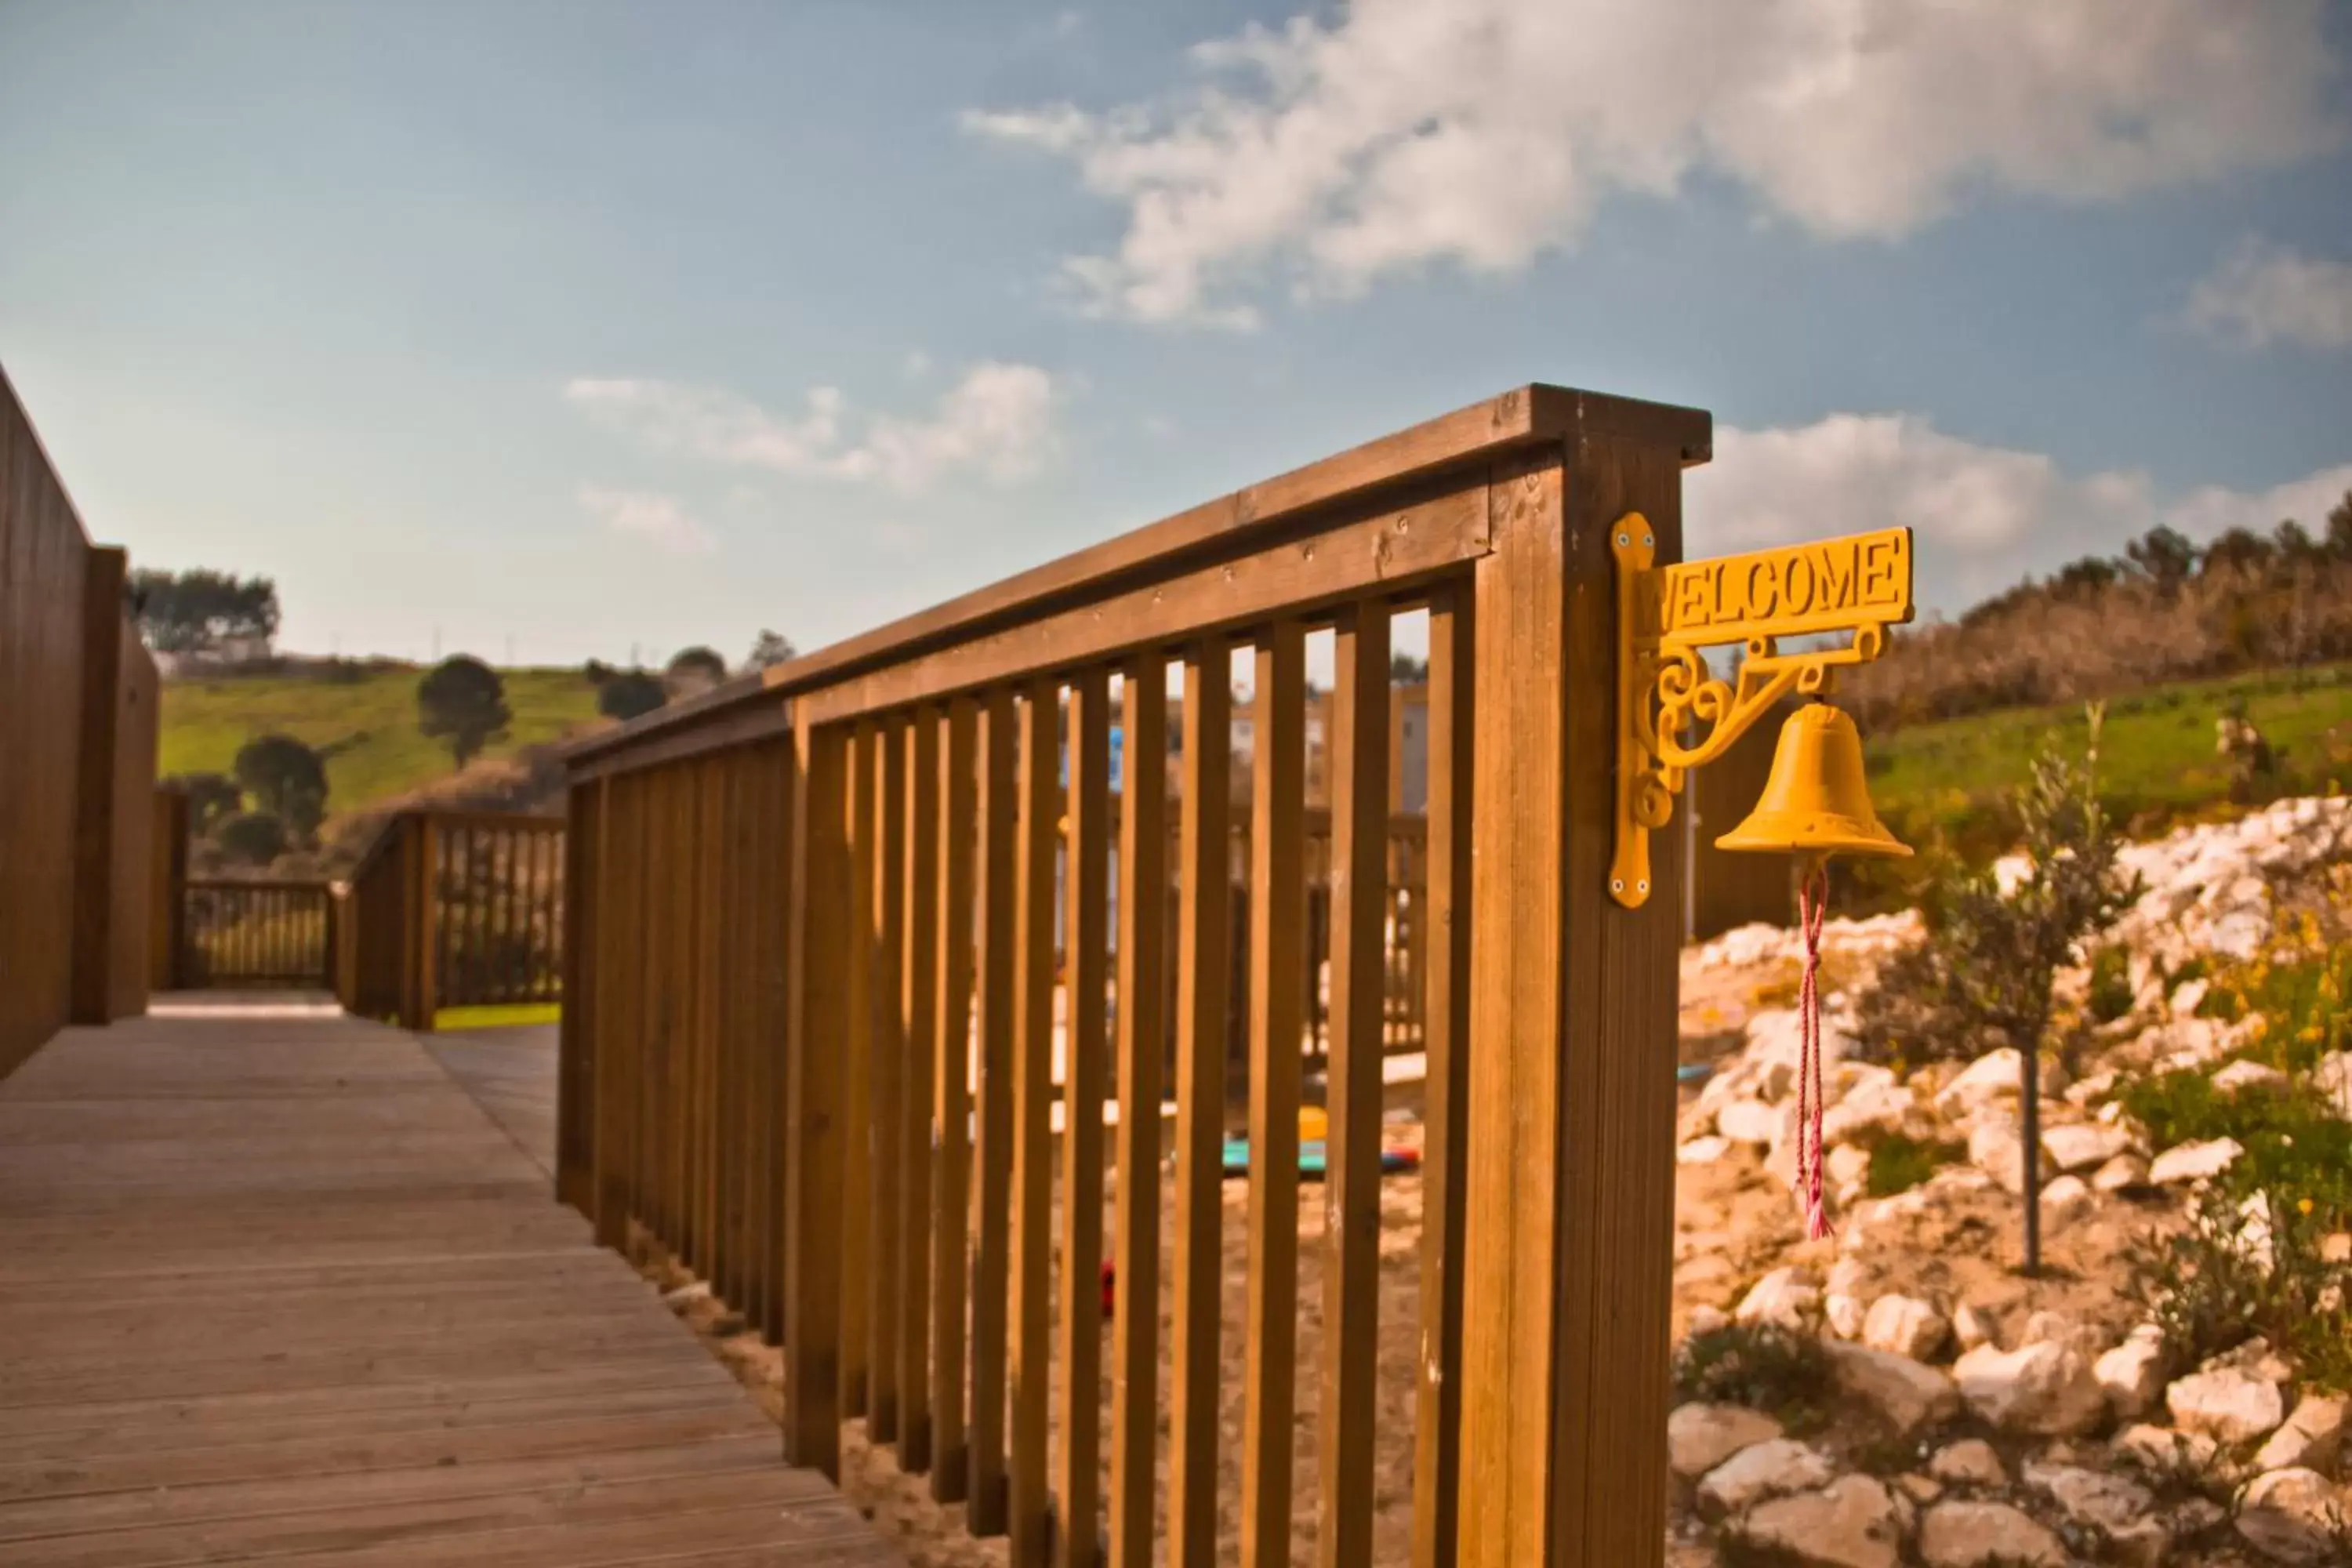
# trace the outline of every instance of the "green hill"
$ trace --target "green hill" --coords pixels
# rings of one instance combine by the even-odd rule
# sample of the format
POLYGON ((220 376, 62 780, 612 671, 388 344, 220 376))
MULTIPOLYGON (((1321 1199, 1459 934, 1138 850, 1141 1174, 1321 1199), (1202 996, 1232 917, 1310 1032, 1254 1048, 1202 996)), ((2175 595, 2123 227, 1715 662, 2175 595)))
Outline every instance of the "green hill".
MULTIPOLYGON (((454 770, 446 748, 418 732, 415 693, 422 670, 408 665, 318 666, 287 675, 213 677, 169 681, 162 689, 160 773, 229 772, 239 747, 256 735, 282 731, 328 753, 330 820, 449 776, 454 770)), ((485 753, 494 759, 510 756, 526 747, 555 741, 596 720, 597 691, 579 668, 516 668, 501 671, 512 720, 509 735, 485 753)))
MULTIPOLYGON (((2099 770, 2102 796, 2117 818, 2143 835, 2228 805, 2233 785, 2231 764, 2216 752, 2216 721, 2237 702, 2276 753, 2276 771, 2253 784, 2254 799, 2329 793, 2352 783, 2352 664, 2335 664, 2173 683, 2121 695, 2108 701, 2099 770)), ((1873 798, 1890 827, 1916 845, 1937 837, 1970 857, 2006 849, 2013 829, 2004 800, 2028 775, 2033 752, 2053 733, 2079 756, 2088 725, 2082 704, 2007 710, 1902 728, 1865 742, 1873 798)))

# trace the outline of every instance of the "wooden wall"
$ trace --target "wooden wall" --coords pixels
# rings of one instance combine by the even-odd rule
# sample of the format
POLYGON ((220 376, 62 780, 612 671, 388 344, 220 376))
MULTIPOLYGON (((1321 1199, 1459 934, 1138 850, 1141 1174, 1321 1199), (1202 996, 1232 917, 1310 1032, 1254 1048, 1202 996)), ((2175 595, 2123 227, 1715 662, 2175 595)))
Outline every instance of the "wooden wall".
POLYGON ((11 1070, 71 1018, 101 1019, 144 1007, 147 965, 148 795, 153 784, 156 688, 154 667, 124 622, 121 552, 94 550, 5 374, 0 374, 0 1075, 11 1070))
POLYGON ((1715 840, 1741 823, 1756 805, 1768 778, 1782 722, 1794 706, 1785 705, 1763 715, 1718 760, 1690 773, 1678 826, 1688 836, 1685 940, 1699 942, 1751 921, 1789 925, 1794 919, 1791 857, 1784 855, 1727 851, 1715 848, 1715 840))

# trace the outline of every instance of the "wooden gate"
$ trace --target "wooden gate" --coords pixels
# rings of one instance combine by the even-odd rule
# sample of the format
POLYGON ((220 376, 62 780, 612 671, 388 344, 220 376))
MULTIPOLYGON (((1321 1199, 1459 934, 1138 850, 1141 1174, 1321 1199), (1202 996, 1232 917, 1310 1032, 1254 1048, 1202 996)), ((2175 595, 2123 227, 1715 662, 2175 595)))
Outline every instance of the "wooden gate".
POLYGON ((334 904, 331 885, 322 880, 266 879, 191 879, 185 883, 182 907, 180 963, 176 984, 190 988, 329 987, 334 939, 334 904))

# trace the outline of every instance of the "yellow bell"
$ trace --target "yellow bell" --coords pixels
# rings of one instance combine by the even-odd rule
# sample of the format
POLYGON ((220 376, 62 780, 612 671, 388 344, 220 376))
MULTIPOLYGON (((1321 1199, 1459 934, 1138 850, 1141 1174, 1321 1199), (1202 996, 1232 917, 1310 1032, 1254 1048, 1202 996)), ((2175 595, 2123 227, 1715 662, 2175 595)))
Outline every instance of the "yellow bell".
POLYGON ((1742 824, 1717 840, 1718 849, 1906 858, 1914 852, 1883 827, 1868 795, 1859 733, 1850 717, 1828 702, 1811 702, 1801 708, 1787 720, 1778 742, 1770 773, 1755 809, 1742 824))

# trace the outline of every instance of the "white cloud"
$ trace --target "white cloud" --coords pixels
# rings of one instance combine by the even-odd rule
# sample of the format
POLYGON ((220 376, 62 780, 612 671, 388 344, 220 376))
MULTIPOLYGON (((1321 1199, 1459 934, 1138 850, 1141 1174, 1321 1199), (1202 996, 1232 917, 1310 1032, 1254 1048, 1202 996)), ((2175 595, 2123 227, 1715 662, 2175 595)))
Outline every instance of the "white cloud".
POLYGON ((1671 195, 1695 173, 1738 183, 1764 207, 1827 237, 1896 237, 1916 230, 1982 187, 2087 202, 2289 160, 2332 144, 2341 132, 2327 101, 2334 71, 2318 0, 2217 6, 2209 0, 1752 0, 1731 5, 1706 0, 1356 0, 1329 23, 1304 16, 1195 48, 1196 81, 1168 103, 1091 112, 1066 104, 965 115, 970 133, 1073 159, 1087 189, 1126 207, 1126 230, 1114 254, 1070 258, 1066 270, 1094 310, 1141 320, 1249 327, 1255 311, 1233 296, 1272 273, 1308 294, 1347 294, 1436 260, 1504 272, 1577 238, 1603 198, 1622 193, 1671 195))
POLYGON ((2255 349, 2281 342, 2318 350, 2352 349, 2352 262, 2311 257, 2252 237, 2240 245, 2214 271, 2194 287, 2186 312, 2189 324, 2215 338, 2255 349))
POLYGON ((1699 557, 1838 533, 1907 524, 1915 530, 1915 574, 1922 605, 1955 611, 2020 579, 2086 554, 2116 555, 2126 542, 2161 523, 2202 542, 2236 525, 2267 531, 2289 517, 2319 532, 2329 510, 2352 487, 2352 462, 2267 489, 2250 493, 2214 486, 2165 500, 2147 473, 2124 468, 2070 474, 2046 454, 1981 445, 1944 434, 1920 416, 1835 414, 1809 426, 1756 430, 1718 427, 1712 463, 1688 475, 1687 553, 1699 557))
POLYGON ((577 502, 610 533, 685 555, 708 555, 716 550, 716 541, 710 531, 675 498, 649 492, 618 490, 583 484, 577 493, 577 502))
POLYGON ((971 367, 942 397, 930 417, 911 419, 878 414, 854 418, 838 389, 819 386, 807 394, 798 415, 777 415, 733 393, 656 380, 578 378, 566 384, 565 397, 602 422, 659 448, 723 464, 853 482, 876 481, 905 493, 923 489, 952 471, 968 470, 1001 483, 1025 477, 1045 464, 1059 446, 1055 420, 1060 391, 1052 374, 1034 365, 988 362, 971 367))

